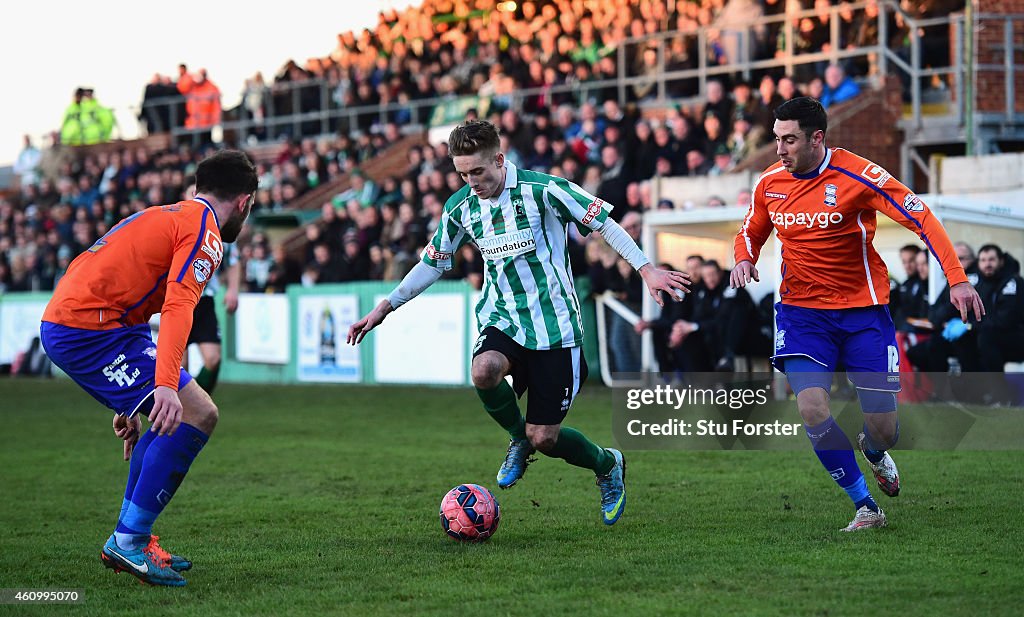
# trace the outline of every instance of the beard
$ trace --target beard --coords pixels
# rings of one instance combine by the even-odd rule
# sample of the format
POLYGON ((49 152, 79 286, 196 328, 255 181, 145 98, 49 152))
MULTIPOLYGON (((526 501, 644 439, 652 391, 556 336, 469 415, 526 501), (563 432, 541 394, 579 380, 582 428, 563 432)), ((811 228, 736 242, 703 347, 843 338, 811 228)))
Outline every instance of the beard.
POLYGON ((245 221, 250 211, 250 207, 248 207, 242 212, 235 211, 220 228, 221 240, 225 243, 231 243, 236 240, 241 232, 245 221))

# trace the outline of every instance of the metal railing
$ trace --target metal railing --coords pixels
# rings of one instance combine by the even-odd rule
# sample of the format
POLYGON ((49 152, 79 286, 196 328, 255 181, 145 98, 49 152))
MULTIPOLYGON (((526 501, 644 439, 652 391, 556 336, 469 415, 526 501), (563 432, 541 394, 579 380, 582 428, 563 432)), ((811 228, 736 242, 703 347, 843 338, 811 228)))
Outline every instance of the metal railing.
MULTIPOLYGON (((597 93, 614 91, 620 105, 632 99, 630 88, 650 90, 638 103, 661 107, 670 102, 694 104, 705 98, 708 81, 724 76, 739 75, 748 80, 757 73, 783 71, 788 75, 809 65, 821 70, 825 65, 861 59, 869 65, 868 79, 878 82, 891 72, 899 74, 907 88, 911 107, 911 128, 920 128, 922 115, 922 81, 943 77, 954 95, 952 112, 961 126, 970 112, 971 87, 964 80, 965 15, 960 14, 930 19, 913 19, 891 0, 878 3, 877 40, 874 45, 844 49, 839 6, 829 7, 829 50, 798 55, 795 48, 795 25, 803 18, 817 18, 818 13, 812 9, 756 19, 739 27, 700 28, 692 32, 668 31, 622 41, 615 51, 617 77, 581 83, 573 81, 544 88, 526 88, 490 97, 490 101, 518 110, 529 97, 546 96, 564 97, 577 103, 597 93), (948 28, 952 40, 949 66, 922 66, 922 34, 948 28), (671 70, 672 44, 681 40, 686 49, 697 51, 696 67, 671 70), (784 42, 781 57, 759 58, 754 50, 773 48, 763 36, 777 26, 784 42), (712 64, 708 53, 713 43, 734 50, 738 57, 725 64, 712 64), (907 35, 905 45, 895 49, 886 45, 891 37, 889 21, 901 20, 907 35), (649 48, 656 50, 657 64, 644 73, 630 60, 649 48), (681 97, 671 96, 686 81, 697 90, 681 97)), ((272 84, 261 94, 266 106, 263 120, 246 117, 222 121, 221 130, 245 136, 255 132, 267 137, 325 134, 340 129, 361 130, 402 116, 411 127, 428 124, 430 111, 470 95, 440 97, 352 107, 340 105, 334 95, 340 85, 321 78, 301 82, 272 84), (275 99, 287 95, 291 109, 302 109, 305 94, 307 110, 285 115, 276 114, 275 99), (309 89, 315 89, 317 105, 313 105, 309 89)), ((1001 71, 1005 81, 1005 118, 1014 119, 1014 76, 1022 67, 1015 65, 1013 35, 1015 25, 1023 15, 976 14, 972 23, 1001 21, 1004 34, 1003 63, 976 65, 976 71, 1001 71)), ((172 135, 177 139, 194 138, 210 129, 185 129, 179 111, 183 96, 147 101, 145 112, 167 105, 172 135)), ((855 3, 848 6, 859 14, 868 3, 855 3)), ((244 102, 236 109, 245 110, 244 102)))

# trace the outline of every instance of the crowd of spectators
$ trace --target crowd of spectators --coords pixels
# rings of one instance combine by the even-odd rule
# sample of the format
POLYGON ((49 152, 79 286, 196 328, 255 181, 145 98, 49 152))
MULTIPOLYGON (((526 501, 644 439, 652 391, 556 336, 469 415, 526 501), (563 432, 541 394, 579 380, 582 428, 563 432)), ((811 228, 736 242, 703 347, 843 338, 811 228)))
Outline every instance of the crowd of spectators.
MULTIPOLYGON (((623 77, 651 77, 626 88, 627 103, 644 103, 664 94, 670 101, 689 101, 700 94, 696 77, 667 79, 663 92, 655 82, 666 72, 697 69, 699 29, 706 30, 706 54, 711 65, 784 58, 831 51, 832 8, 839 23, 837 47, 844 51, 867 48, 878 43, 878 4, 872 0, 863 9, 827 0, 681 0, 675 3, 650 0, 562 0, 510 3, 493 0, 425 0, 417 7, 383 10, 375 28, 341 33, 331 54, 300 64, 290 59, 268 83, 259 72, 246 82, 239 107, 226 111, 226 118, 254 121, 253 137, 305 136, 319 133, 367 131, 382 123, 427 123, 435 100, 478 95, 499 111, 511 108, 530 116, 543 109, 552 112, 562 104, 602 103, 619 95, 611 81, 619 77, 618 50, 624 50, 623 77), (326 124, 310 118, 298 124, 266 122, 292 114, 330 113, 326 124), (757 17, 779 18, 766 26, 750 26, 757 17), (794 42, 786 42, 786 21, 792 21, 794 42), (740 45, 741 33, 751 36, 751 45, 740 45), (813 15, 798 17, 799 11, 814 11, 813 15), (655 36, 640 43, 632 37, 655 36), (365 110, 350 117, 348 109, 365 110)), ((846 59, 829 76, 826 61, 795 64, 793 80, 829 104, 857 95, 857 80, 877 73, 876 58, 869 54, 846 59)), ((181 67, 176 81, 158 74, 147 87, 141 116, 152 131, 175 124, 181 126, 195 114, 158 101, 178 92, 192 97, 187 88, 198 80, 181 67)), ((924 66, 948 65, 948 50, 933 40, 949 33, 933 27, 925 28, 924 66)), ((888 45, 906 57, 909 52, 906 27, 900 14, 889 11, 888 45)), ((948 14, 948 0, 928 0, 903 6, 915 18, 948 14)), ((754 72, 755 88, 763 75, 781 79, 782 69, 761 69, 754 72)), ((734 117, 720 117, 722 134, 732 135, 734 117)), ((730 90, 738 73, 719 76, 730 90)), ((702 126, 705 118, 690 116, 690 121, 702 126)))
MULTIPOLYGON (((1007 363, 1024 363, 1024 284, 1019 261, 996 244, 984 244, 977 252, 964 241, 953 245, 971 284, 977 288, 985 309, 985 318, 979 322, 971 315, 966 325, 949 300, 949 285, 944 287, 933 302, 929 302, 930 252, 912 243, 899 250, 904 274, 891 280, 890 309, 897 332, 896 338, 903 378, 903 394, 908 402, 955 399, 984 403, 1019 403, 1024 400, 1024 383, 1002 376, 1007 363), (970 374, 970 379, 934 381, 934 374, 970 374)), ((685 268, 693 282, 691 293, 680 303, 667 302, 657 319, 637 323, 632 329, 638 335, 650 330, 659 371, 666 380, 686 380, 688 374, 735 370, 737 358, 766 360, 772 353, 773 296, 769 293, 756 302, 744 288, 730 289, 729 274, 718 262, 693 254, 686 259, 685 268)), ((589 272, 595 291, 606 291, 637 312, 644 292, 639 278, 608 247, 597 244, 587 252, 589 272)), ((640 371, 639 338, 626 336, 627 324, 611 314, 608 335, 613 370, 627 373, 640 371)), ((672 264, 661 264, 661 268, 674 268, 672 264)))
POLYGON ((985 317, 979 322, 970 314, 968 323, 963 323, 959 313, 949 302, 949 285, 945 286, 933 303, 928 302, 929 259, 927 251, 910 244, 900 252, 907 276, 891 293, 891 306, 897 328, 900 351, 916 370, 928 373, 977 373, 968 383, 967 391, 952 393, 978 402, 1007 402, 1019 400, 1021 393, 1012 392, 1009 383, 998 377, 993 379, 985 375, 1003 373, 1006 362, 1024 362, 1024 281, 1021 277, 1019 261, 996 244, 985 244, 976 251, 968 243, 956 242, 955 248, 960 262, 979 294, 985 307, 985 317))
MULTIPOLYGON (((502 129, 502 148, 515 165, 564 177, 616 205, 612 217, 637 233, 644 210, 694 207, 665 198, 653 204, 650 181, 656 177, 724 174, 772 138, 773 108, 796 95, 809 94, 832 106, 859 94, 858 79, 875 71, 870 58, 856 57, 839 65, 799 64, 794 76, 764 69, 749 83, 727 73, 710 80, 699 99, 696 79, 669 80, 665 85, 671 105, 644 114, 658 91, 653 82, 630 85, 624 107, 607 81, 617 76, 616 50, 625 49, 627 77, 696 67, 696 29, 708 26, 709 58, 726 65, 739 57, 735 34, 755 17, 814 7, 815 18, 794 18, 795 54, 829 51, 829 2, 722 0, 669 3, 648 0, 523 2, 425 0, 419 7, 383 11, 375 29, 340 34, 334 52, 301 66, 290 60, 268 85, 259 73, 247 82, 241 105, 223 115, 257 121, 250 137, 286 140, 276 160, 259 164, 260 184, 254 212, 283 212, 309 190, 349 172, 352 187, 320 203, 320 218, 305 228, 306 251, 292 254, 258 228, 243 236, 244 291, 281 293, 287 285, 401 279, 437 226, 445 200, 462 186, 443 143, 411 148, 404 168, 374 183, 360 167, 431 113, 413 108, 418 101, 476 95, 491 102, 470 115, 484 114, 502 129), (259 122, 290 114, 322 111, 321 82, 330 88, 329 109, 383 106, 369 114, 331 117, 326 135, 319 121, 279 125, 259 122), (669 31, 662 56, 656 43, 626 44, 625 39, 669 31)), ((221 120, 219 92, 203 70, 194 74, 181 64, 176 78, 156 75, 146 89, 141 119, 153 133, 177 126, 205 131, 197 149, 184 144, 164 153, 132 149, 77 157, 65 147, 41 152, 26 144, 20 195, 0 201, 0 291, 51 290, 71 260, 120 219, 151 204, 173 202, 185 196, 190 177, 210 137, 206 131, 221 120), (168 105, 147 104, 177 95, 186 97, 168 105)), ((764 352, 765 310, 742 292, 727 291, 721 266, 694 256, 687 264, 698 284, 695 292, 650 327, 659 333, 658 357, 670 371, 730 369, 735 356, 764 352)), ((595 235, 585 240, 571 232, 570 246, 577 275, 590 274, 596 291, 609 290, 638 309, 638 281, 595 235)), ((872 45, 877 39, 877 5, 871 2, 861 11, 840 3, 842 47, 872 45)), ((638 339, 626 324, 611 320, 619 371, 639 367, 638 339)), ((752 59, 774 58, 788 49, 782 20, 757 30, 752 59)), ((466 246, 448 276, 480 285, 482 265, 474 248, 466 246)), ((735 199, 711 198, 706 206, 748 205, 749 191, 735 199)), ((899 47, 905 31, 897 16, 890 25, 891 45, 899 47)), ((943 8, 940 1, 919 4, 916 15, 927 16, 943 8)))

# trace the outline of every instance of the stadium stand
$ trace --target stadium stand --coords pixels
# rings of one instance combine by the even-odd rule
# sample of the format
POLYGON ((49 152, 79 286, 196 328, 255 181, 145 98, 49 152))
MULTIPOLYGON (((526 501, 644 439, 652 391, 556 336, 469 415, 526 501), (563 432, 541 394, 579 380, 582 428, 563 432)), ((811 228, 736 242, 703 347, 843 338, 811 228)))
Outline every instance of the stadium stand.
MULTIPOLYGON (((146 87, 139 117, 149 135, 140 141, 74 146, 58 144, 42 152, 37 182, 24 182, 17 192, 0 200, 0 290, 50 290, 72 258, 124 216, 149 204, 178 200, 217 124, 224 144, 245 146, 261 168, 253 228, 242 242, 249 290, 283 291, 283 284, 400 277, 436 224, 440 205, 462 182, 452 171, 444 145, 427 145, 423 137, 472 115, 488 116, 502 127, 510 161, 564 176, 617 204, 616 217, 655 208, 653 185, 661 178, 758 170, 775 159, 771 138, 772 109, 784 100, 817 88, 833 104, 829 114, 838 142, 890 168, 907 168, 914 153, 898 143, 934 144, 920 114, 923 102, 962 99, 963 84, 950 55, 964 22, 949 18, 950 2, 848 3, 731 0, 667 3, 648 0, 520 2, 426 0, 416 7, 382 12, 374 29, 341 33, 331 54, 301 64, 288 60, 269 83, 258 73, 247 83, 241 105, 221 111, 213 82, 182 65, 176 78, 156 74, 146 87), (928 69, 912 79, 899 63, 928 69), (912 106, 911 122, 902 119, 904 102, 912 106)), ((680 210, 693 200, 681 195, 658 195, 680 210)), ((580 272, 585 271, 587 246, 575 237, 580 272)), ((987 73, 979 76, 984 87, 999 91, 987 73)), ((470 266, 476 258, 469 250, 463 258, 470 266)), ((992 60, 991 40, 982 53, 992 60)))

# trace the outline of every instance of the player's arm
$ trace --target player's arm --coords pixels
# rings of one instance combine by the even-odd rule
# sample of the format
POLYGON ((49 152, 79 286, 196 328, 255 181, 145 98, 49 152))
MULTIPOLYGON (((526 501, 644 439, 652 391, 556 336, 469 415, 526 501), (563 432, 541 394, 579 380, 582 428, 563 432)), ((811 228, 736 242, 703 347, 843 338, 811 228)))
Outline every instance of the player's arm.
POLYGON ((241 264, 238 254, 237 248, 234 243, 225 245, 225 256, 228 261, 228 266, 226 276, 227 282, 227 286, 224 300, 226 309, 229 314, 233 314, 237 310, 238 304, 238 299, 241 282, 241 264))
POLYGON ((354 345, 360 343, 367 334, 384 320, 386 316, 421 293, 440 278, 444 270, 421 261, 416 263, 395 289, 369 313, 350 327, 346 342, 354 345))
POLYGON ((657 269, 644 254, 625 230, 608 216, 614 206, 591 194, 578 185, 562 178, 552 177, 544 192, 544 206, 553 210, 563 222, 575 224, 584 237, 593 231, 598 231, 611 247, 631 265, 641 275, 650 293, 660 307, 664 305, 660 292, 665 292, 677 301, 681 298, 681 293, 688 290, 689 277, 686 273, 657 269))
POLYGON ((203 208, 201 216, 205 218, 205 225, 199 221, 173 220, 174 252, 168 276, 165 298, 161 311, 161 330, 157 345, 154 406, 150 416, 153 430, 163 434, 172 434, 180 422, 182 409, 177 393, 182 358, 192 326, 193 313, 209 277, 213 276, 223 255, 223 248, 212 214, 203 208))
POLYGON ((734 257, 735 265, 730 274, 730 287, 735 288, 743 287, 752 281, 759 281, 759 274, 755 266, 762 248, 772 231, 772 224, 762 197, 759 181, 752 192, 752 198, 750 207, 741 227, 734 240, 734 257))
POLYGON ((469 239, 468 233, 459 225, 446 204, 446 206, 434 236, 423 251, 421 258, 394 290, 365 316, 350 327, 347 337, 348 344, 358 345, 367 334, 381 323, 389 314, 417 296, 439 279, 445 270, 451 269, 453 256, 469 239))
POLYGON ((966 324, 971 311, 979 322, 986 311, 978 294, 969 281, 958 259, 952 242, 943 226, 921 199, 901 183, 893 178, 888 178, 880 188, 875 182, 869 185, 875 197, 871 202, 874 208, 918 235, 939 262, 950 286, 950 300, 960 313, 962 321, 966 324))

